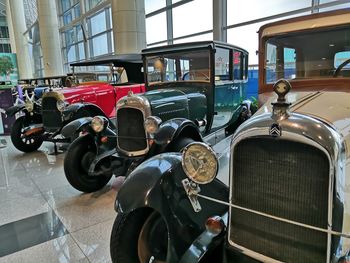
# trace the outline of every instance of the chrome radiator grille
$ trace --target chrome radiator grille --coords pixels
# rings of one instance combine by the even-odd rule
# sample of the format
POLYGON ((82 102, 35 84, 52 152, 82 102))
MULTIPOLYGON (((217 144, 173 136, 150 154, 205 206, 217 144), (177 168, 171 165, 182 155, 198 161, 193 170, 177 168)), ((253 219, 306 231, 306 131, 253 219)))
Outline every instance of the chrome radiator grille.
POLYGON ((122 150, 128 152, 134 152, 145 151, 148 147, 145 133, 144 124, 144 119, 143 114, 140 110, 133 108, 122 108, 117 111, 118 146, 122 150))
MULTIPOLYGON (((244 139, 235 146, 233 158, 232 179, 231 185, 232 189, 231 202, 236 205, 275 216, 322 228, 327 230, 329 178, 329 162, 325 154, 320 150, 306 144, 268 137, 244 139)), ((230 239, 232 243, 274 259, 286 262, 326 262, 327 252, 327 234, 275 220, 231 207, 230 228, 230 239)))
POLYGON ((57 109, 56 102, 57 104, 57 99, 53 97, 43 97, 42 102, 42 116, 43 124, 46 130, 51 131, 55 131, 61 128, 62 126, 62 117, 61 112, 57 109))

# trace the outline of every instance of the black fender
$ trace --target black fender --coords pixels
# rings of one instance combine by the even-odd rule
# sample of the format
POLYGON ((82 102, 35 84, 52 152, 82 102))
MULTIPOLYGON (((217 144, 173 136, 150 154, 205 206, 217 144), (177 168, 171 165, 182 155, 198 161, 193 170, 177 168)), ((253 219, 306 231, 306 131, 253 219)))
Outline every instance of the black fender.
POLYGON ((97 151, 97 155, 101 155, 111 150, 116 148, 116 132, 108 126, 100 133, 95 133, 90 126, 91 122, 93 118, 91 117, 84 117, 75 120, 69 123, 62 128, 61 133, 65 138, 71 138, 76 135, 79 131, 84 130, 94 141, 96 145, 97 151), (103 143, 100 141, 101 137, 108 137, 107 142, 103 143))
POLYGON ((73 103, 75 104, 68 105, 66 109, 63 112, 63 117, 65 121, 71 121, 82 117, 86 117, 103 116, 107 118, 112 129, 116 129, 114 123, 110 120, 109 119, 100 107, 94 104, 90 103, 73 103))
POLYGON ((62 128, 61 133, 65 138, 71 138, 79 132, 84 127, 90 124, 92 119, 92 117, 83 117, 70 122, 62 128))
POLYGON ((25 105, 23 104, 18 104, 20 105, 15 105, 10 107, 5 110, 7 111, 5 111, 8 116, 14 116, 16 113, 25 109, 25 105))
MULTIPOLYGON (((116 132, 109 127, 106 127, 102 132, 97 134, 90 129, 90 136, 93 136, 95 143, 97 147, 97 154, 95 158, 91 163, 89 169, 89 174, 92 175, 95 173, 95 168, 97 164, 104 160, 108 160, 113 154, 117 153, 116 144, 117 146, 117 139, 116 132), (107 137, 107 142, 103 143, 99 140, 103 137, 107 137)), ((119 157, 118 160, 120 159, 119 157)))
POLYGON ((191 138, 195 141, 203 142, 203 139, 201 135, 197 125, 193 122, 185 118, 175 118, 165 122, 161 124, 157 132, 154 136, 154 140, 157 144, 161 146, 160 152, 164 152, 168 146, 179 138, 184 137, 191 138))
POLYGON ((247 100, 242 101, 239 107, 235 112, 232 118, 231 122, 225 129, 225 131, 226 135, 233 134, 236 130, 241 124, 252 116, 257 110, 257 108, 251 100, 247 99, 247 100))
MULTIPOLYGON (((140 208, 149 207, 159 212, 165 220, 168 227, 170 244, 168 259, 170 258, 172 262, 179 262, 181 257, 196 239, 205 229, 205 223, 208 218, 215 215, 223 215, 228 209, 226 206, 203 199, 199 199, 202 209, 199 213, 194 211, 182 184, 182 180, 187 178, 183 171, 181 163, 182 159, 182 155, 178 153, 164 153, 155 156, 145 161, 134 170, 127 178, 118 193, 115 207, 118 212, 129 212, 140 208)), ((200 186, 201 190, 201 194, 228 202, 229 192, 228 187, 215 178, 210 184, 200 186)))

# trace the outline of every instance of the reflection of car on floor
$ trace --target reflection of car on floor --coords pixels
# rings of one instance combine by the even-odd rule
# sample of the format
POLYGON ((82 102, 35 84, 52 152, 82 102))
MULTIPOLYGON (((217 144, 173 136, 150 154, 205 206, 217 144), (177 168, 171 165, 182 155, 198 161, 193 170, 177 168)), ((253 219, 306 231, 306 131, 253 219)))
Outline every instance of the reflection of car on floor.
POLYGON ((73 134, 69 137, 62 137, 61 131, 63 126, 73 120, 83 117, 101 115, 111 118, 115 118, 115 109, 116 101, 127 94, 130 90, 136 93, 143 92, 144 90, 141 55, 133 54, 131 55, 115 56, 97 60, 76 63, 71 65, 76 70, 77 67, 100 67, 104 66, 111 70, 109 81, 91 81, 79 83, 79 79, 86 79, 87 74, 79 74, 61 78, 65 82, 54 82, 54 86, 47 82, 45 83, 50 85, 48 91, 43 92, 43 89, 47 89, 47 86, 34 88, 33 96, 25 95, 24 103, 20 103, 6 110, 8 115, 13 115, 19 112, 23 112, 22 116, 18 118, 12 128, 11 137, 13 143, 16 148, 24 152, 30 152, 38 149, 44 140, 56 142, 58 141, 67 142, 78 136, 79 128, 77 134, 73 134), (38 100, 33 97, 36 93, 40 93, 41 99, 38 100), (69 87, 62 87, 63 84, 69 87))
POLYGON ((350 131, 350 92, 349 10, 330 13, 323 13, 276 22, 262 27, 259 32, 260 37, 259 56, 259 89, 261 100, 267 101, 254 116, 241 125, 230 140, 231 144, 227 153, 222 152, 218 157, 208 145, 197 142, 187 146, 182 153, 165 153, 146 160, 130 174, 119 191, 116 203, 117 217, 111 234, 111 254, 113 262, 266 262, 348 262, 350 247, 349 189, 350 171, 349 153, 350 131), (224 173, 229 177, 228 186, 217 179, 218 163, 222 164, 227 159, 224 173))
POLYGON ((76 120, 63 129, 64 135, 66 129, 75 132, 71 127, 85 125, 87 135, 79 138, 69 147, 64 163, 65 174, 72 186, 81 191, 90 192, 100 189, 110 180, 112 174, 124 176, 145 160, 158 153, 172 151, 178 152, 188 143, 194 141, 205 141, 214 144, 227 136, 235 130, 238 125, 251 115, 250 110, 252 106, 249 101, 244 101, 247 78, 247 67, 248 55, 246 51, 240 48, 223 43, 211 42, 197 42, 146 49, 143 53, 144 66, 147 92, 139 95, 131 94, 119 100, 116 109, 116 129, 110 125, 107 119, 101 116, 76 120))

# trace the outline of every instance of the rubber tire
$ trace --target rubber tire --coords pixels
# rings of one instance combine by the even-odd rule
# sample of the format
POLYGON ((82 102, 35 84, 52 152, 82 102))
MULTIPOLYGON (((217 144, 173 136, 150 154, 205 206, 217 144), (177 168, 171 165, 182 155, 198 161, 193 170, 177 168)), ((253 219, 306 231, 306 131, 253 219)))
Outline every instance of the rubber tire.
POLYGON ((112 173, 104 176, 89 176, 85 170, 81 167, 81 161, 85 153, 92 151, 96 152, 95 146, 92 142, 92 137, 88 136, 82 136, 73 141, 67 150, 64 160, 64 169, 65 175, 69 183, 76 189, 82 192, 88 193, 95 192, 101 189, 108 183, 112 176, 112 173))
POLYGON ((11 131, 11 140, 14 146, 19 150, 26 153, 35 151, 42 145, 43 141, 43 139, 38 139, 33 142, 35 143, 30 144, 26 144, 22 141, 21 136, 22 135, 21 130, 24 126, 25 118, 25 116, 24 116, 17 118, 13 125, 11 131))
POLYGON ((128 213, 118 213, 118 214, 113 225, 110 241, 110 252, 111 258, 113 263, 139 263, 138 252, 138 239, 142 228, 148 217, 152 214, 153 210, 148 208, 141 208, 128 213))

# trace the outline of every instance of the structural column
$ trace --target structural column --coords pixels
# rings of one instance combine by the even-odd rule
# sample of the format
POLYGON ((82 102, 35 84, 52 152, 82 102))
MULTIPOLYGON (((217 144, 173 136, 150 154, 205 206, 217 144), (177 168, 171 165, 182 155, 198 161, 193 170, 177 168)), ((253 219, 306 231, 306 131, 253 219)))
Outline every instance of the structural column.
POLYGON ((12 20, 10 4, 10 0, 6 0, 6 15, 7 23, 9 34, 10 39, 11 51, 12 53, 16 53, 16 50, 15 39, 13 27, 12 20))
POLYGON ((58 19, 57 14, 56 1, 37 0, 38 14, 38 20, 40 35, 40 39, 43 57, 44 71, 45 77, 63 75, 63 66, 61 50, 60 44, 59 27, 58 19))
POLYGON ((26 27, 24 11, 23 0, 10 0, 8 4, 10 4, 11 15, 12 19, 12 23, 14 34, 18 66, 19 70, 19 75, 21 79, 28 78, 32 78, 33 76, 32 65, 29 52, 29 47, 28 38, 23 34, 27 29, 26 27))
POLYGON ((213 0, 213 39, 218 41, 227 42, 227 31, 223 28, 227 26, 227 0, 213 0))
POLYGON ((112 12, 113 32, 114 36, 115 52, 118 54, 136 53, 141 51, 142 49, 146 48, 146 40, 145 17, 145 13, 144 0, 111 0, 112 4, 112 12))

